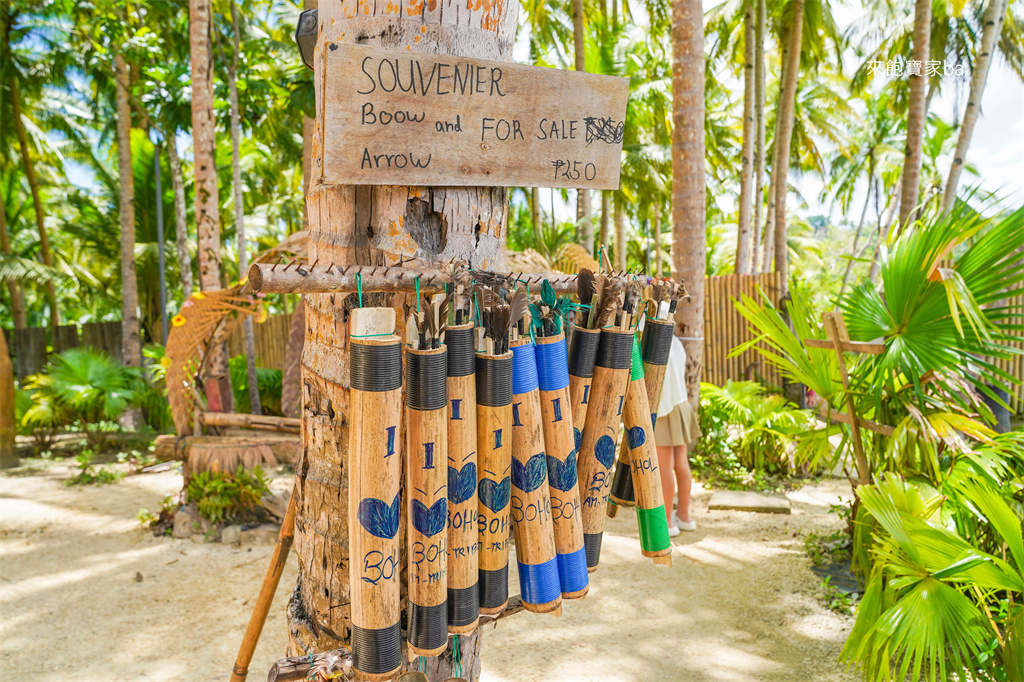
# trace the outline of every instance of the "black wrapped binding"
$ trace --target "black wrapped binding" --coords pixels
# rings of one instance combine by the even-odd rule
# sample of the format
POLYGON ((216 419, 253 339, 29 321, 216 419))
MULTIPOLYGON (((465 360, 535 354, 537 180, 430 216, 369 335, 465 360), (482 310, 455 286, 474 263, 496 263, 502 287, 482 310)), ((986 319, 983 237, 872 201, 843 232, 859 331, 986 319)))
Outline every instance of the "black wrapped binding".
POLYGON ((572 335, 569 347, 568 358, 570 375, 585 378, 592 378, 600 335, 600 331, 577 328, 572 335))
POLYGON ((479 580, 480 608, 493 609, 500 607, 508 602, 508 565, 500 569, 494 570, 488 570, 480 569, 479 574, 479 580))
POLYGON ((406 373, 406 405, 415 410, 437 410, 445 407, 447 400, 446 390, 447 352, 443 345, 440 353, 436 350, 428 351, 407 350, 406 357, 407 362, 406 373))
POLYGON ((447 625, 446 621, 448 609, 446 602, 432 606, 422 606, 410 602, 408 611, 409 617, 409 641, 412 646, 425 651, 437 649, 445 645, 448 638, 447 625))
POLYGON ((476 394, 477 404, 489 407, 500 407, 510 405, 513 397, 512 374, 512 352, 502 356, 494 356, 476 355, 476 394))
POLYGON ((610 498, 615 502, 624 506, 632 506, 635 502, 635 496, 631 473, 631 467, 629 463, 620 460, 616 469, 610 491, 610 498))
POLYGON ((583 536, 588 569, 597 567, 600 555, 603 536, 603 533, 590 534, 584 533, 583 536))
POLYGON ((474 328, 471 324, 463 327, 448 327, 445 332, 445 344, 448 350, 447 357, 447 377, 459 377, 471 375, 475 370, 475 352, 473 334, 474 328))
POLYGON ((402 665, 401 636, 401 625, 399 621, 392 626, 380 629, 365 629, 353 624, 351 629, 353 666, 357 671, 368 674, 385 674, 393 672, 402 665))
POLYGON ((643 362, 654 365, 667 365, 673 336, 673 324, 656 323, 649 320, 645 326, 641 345, 643 362))
POLYGON ((384 392, 400 389, 402 385, 402 361, 400 341, 396 338, 395 344, 385 345, 371 345, 356 343, 351 343, 350 366, 351 388, 356 390, 372 392, 384 392))
POLYGON ((600 341, 594 365, 610 369, 630 369, 632 362, 632 350, 634 338, 632 334, 602 330, 600 337, 600 341))
POLYGON ((463 627, 471 624, 479 617, 480 599, 479 585, 475 584, 465 588, 448 588, 447 597, 448 626, 453 627, 463 627))

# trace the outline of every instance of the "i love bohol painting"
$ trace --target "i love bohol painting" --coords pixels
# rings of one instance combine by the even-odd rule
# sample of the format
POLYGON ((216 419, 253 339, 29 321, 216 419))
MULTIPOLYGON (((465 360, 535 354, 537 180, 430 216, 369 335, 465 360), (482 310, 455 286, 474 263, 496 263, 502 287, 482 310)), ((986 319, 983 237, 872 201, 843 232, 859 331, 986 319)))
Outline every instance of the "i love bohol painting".
POLYGON ((473 185, 617 189, 629 79, 476 59, 332 43, 328 48, 323 95, 325 100, 323 129, 324 171, 326 183, 456 186, 473 185))

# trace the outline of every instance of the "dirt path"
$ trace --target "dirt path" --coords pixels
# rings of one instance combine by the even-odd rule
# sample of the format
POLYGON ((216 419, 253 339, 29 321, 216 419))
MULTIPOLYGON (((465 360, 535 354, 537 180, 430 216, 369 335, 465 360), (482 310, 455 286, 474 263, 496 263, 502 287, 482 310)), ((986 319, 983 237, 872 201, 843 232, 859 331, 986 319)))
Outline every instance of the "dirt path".
MULTIPOLYGON (((63 680, 226 680, 272 550, 270 546, 242 548, 155 537, 140 529, 134 515, 141 508, 157 509, 163 496, 181 489, 180 475, 165 473, 131 477, 109 486, 68 488, 63 481, 71 475, 67 466, 33 461, 13 474, 0 475, 0 672, 4 679, 63 680)), ((699 531, 675 538, 674 569, 659 568, 639 555, 634 515, 626 512, 608 523, 600 567, 585 601, 565 604, 562 618, 521 614, 504 620, 484 635, 484 681, 583 680, 619 681, 686 680, 754 681, 853 680, 835 661, 852 620, 823 610, 817 599, 820 581, 809 570, 800 532, 834 530, 838 520, 827 516, 828 503, 850 488, 837 481, 795 492, 793 516, 707 511, 707 493, 697 493, 695 503, 699 531)), ((288 566, 252 666, 251 680, 259 680, 285 649, 284 603, 297 574, 293 560, 288 566)))

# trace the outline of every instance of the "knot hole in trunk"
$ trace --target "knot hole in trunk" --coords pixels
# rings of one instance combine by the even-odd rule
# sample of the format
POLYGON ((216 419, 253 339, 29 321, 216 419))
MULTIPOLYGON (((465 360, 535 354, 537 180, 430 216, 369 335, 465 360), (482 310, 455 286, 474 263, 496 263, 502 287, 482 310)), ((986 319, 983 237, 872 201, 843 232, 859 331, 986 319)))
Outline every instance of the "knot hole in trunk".
POLYGON ((431 209, 431 203, 418 197, 408 199, 404 222, 404 227, 422 252, 422 257, 428 260, 435 260, 446 246, 447 220, 443 214, 431 209))

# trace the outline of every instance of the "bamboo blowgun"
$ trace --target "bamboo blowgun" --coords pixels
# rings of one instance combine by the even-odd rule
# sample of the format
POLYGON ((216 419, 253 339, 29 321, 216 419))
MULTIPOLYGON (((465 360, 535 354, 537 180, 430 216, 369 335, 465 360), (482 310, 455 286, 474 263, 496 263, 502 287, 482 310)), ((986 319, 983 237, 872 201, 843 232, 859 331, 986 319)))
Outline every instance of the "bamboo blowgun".
MULTIPOLYGON (((595 571, 599 561, 606 507, 616 453, 616 443, 631 363, 633 335, 628 314, 623 314, 619 328, 602 329, 596 359, 586 420, 579 452, 579 479, 582 521, 588 570, 595 571)), ((613 280, 602 286, 599 282, 600 305, 592 309, 592 315, 596 315, 594 327, 601 328, 611 322, 621 306, 623 285, 620 281, 613 280)))
POLYGON ((453 282, 453 325, 448 326, 444 335, 447 348, 448 438, 448 632, 454 634, 472 633, 479 621, 478 558, 477 433, 477 412, 475 378, 475 358, 472 316, 472 280, 459 277, 453 282))
POLYGON ((401 471, 402 368, 401 337, 394 335, 395 311, 391 308, 356 308, 351 313, 349 485, 350 577, 353 667, 368 680, 381 681, 393 678, 402 665, 399 538, 401 471))
POLYGON ((597 282, 592 271, 582 268, 577 278, 577 295, 580 302, 581 313, 577 318, 577 324, 574 329, 568 351, 569 395, 575 447, 578 452, 581 442, 582 432, 586 422, 588 403, 600 333, 599 328, 590 327, 591 314, 596 304, 597 282))
POLYGON ((537 613, 561 613, 561 594, 552 524, 550 494, 548 488, 547 466, 541 422, 541 408, 534 346, 529 336, 512 342, 513 362, 512 496, 510 513, 516 542, 517 563, 522 602, 527 610, 537 613))
POLYGON ((536 353, 541 412, 541 420, 548 471, 548 479, 557 565, 562 599, 581 599, 588 593, 589 586, 580 510, 577 463, 578 449, 570 407, 568 358, 564 332, 564 312, 573 305, 566 298, 556 298, 554 290, 545 281, 540 302, 530 305, 536 337, 536 353))
POLYGON ((450 298, 445 298, 440 304, 417 300, 416 310, 409 313, 409 346, 406 350, 406 434, 408 515, 408 643, 410 656, 438 656, 447 648, 447 527, 448 523, 447 494, 448 431, 446 386, 447 364, 447 347, 441 342, 450 298))

